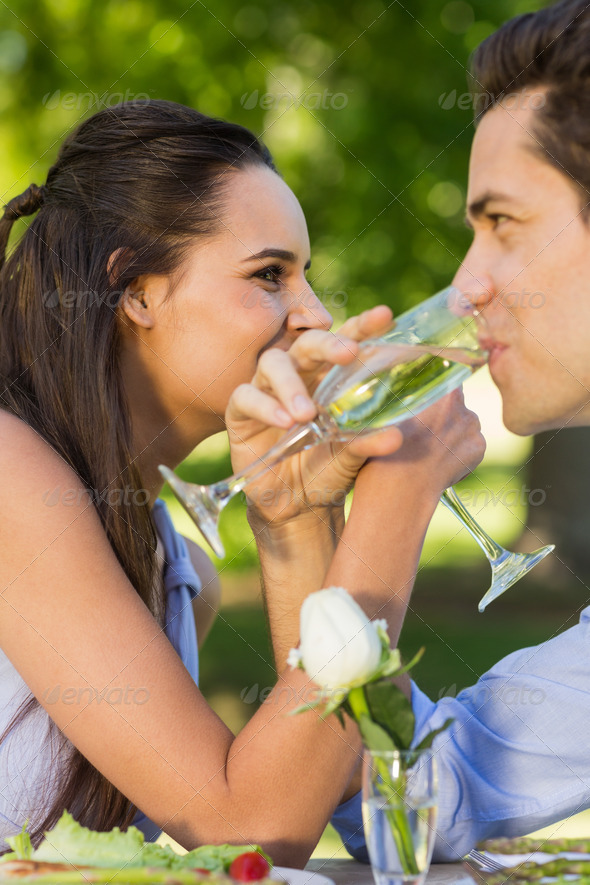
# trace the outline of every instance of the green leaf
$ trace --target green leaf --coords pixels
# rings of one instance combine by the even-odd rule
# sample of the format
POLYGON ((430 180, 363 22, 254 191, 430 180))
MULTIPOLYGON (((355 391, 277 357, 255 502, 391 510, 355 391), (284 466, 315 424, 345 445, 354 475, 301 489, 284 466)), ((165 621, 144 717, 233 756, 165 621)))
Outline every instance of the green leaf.
POLYGON ((392 740, 397 749, 409 749, 414 736, 415 718, 410 701, 397 686, 393 685, 389 679, 384 679, 368 684, 365 689, 366 695, 370 710, 372 719, 385 730, 392 740))
POLYGON ((455 720, 452 718, 448 718, 441 727, 430 732, 423 739, 415 748, 416 751, 421 751, 425 749, 429 749, 431 747, 434 740, 438 735, 448 729, 455 720))
POLYGON ((32 859, 38 861, 63 863, 64 861, 76 865, 84 865, 101 867, 128 866, 141 866, 141 853, 144 842, 144 833, 131 825, 124 833, 117 827, 107 832, 95 832, 81 825, 65 810, 60 819, 53 829, 45 834, 45 838, 33 853, 32 859))
POLYGON ((362 714, 358 723, 362 738, 366 747, 373 752, 381 752, 392 751, 396 749, 395 745, 390 737, 384 729, 369 718, 366 714, 362 714))
POLYGON ((13 850, 9 853, 4 855, 1 860, 22 860, 30 859, 34 849, 29 835, 26 828, 28 824, 28 819, 24 824, 20 833, 14 836, 6 837, 6 841, 13 850))
POLYGON ((425 652, 425 647, 422 647, 414 656, 410 661, 410 662, 406 664, 396 673, 396 677, 404 674, 410 670, 420 661, 423 656, 425 652))
POLYGON ((209 845, 201 846, 180 857, 177 856, 176 869, 197 867, 207 869, 213 872, 228 872, 232 862, 237 857, 246 852, 256 851, 262 855, 272 867, 272 862, 267 854, 257 845, 234 845, 225 844, 221 845, 209 845))
POLYGON ((288 711, 287 715, 297 715, 319 707, 323 702, 321 698, 316 699, 311 701, 308 701, 304 704, 292 710, 288 711))

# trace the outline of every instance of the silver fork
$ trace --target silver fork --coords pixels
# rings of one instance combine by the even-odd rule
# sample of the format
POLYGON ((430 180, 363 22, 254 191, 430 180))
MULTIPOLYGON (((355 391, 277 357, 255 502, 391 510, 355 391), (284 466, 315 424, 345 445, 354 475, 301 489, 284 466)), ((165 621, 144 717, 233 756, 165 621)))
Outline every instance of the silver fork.
POLYGON ((497 872, 505 869, 506 867, 488 855, 473 849, 466 856, 467 859, 472 860, 482 868, 485 872, 497 872))

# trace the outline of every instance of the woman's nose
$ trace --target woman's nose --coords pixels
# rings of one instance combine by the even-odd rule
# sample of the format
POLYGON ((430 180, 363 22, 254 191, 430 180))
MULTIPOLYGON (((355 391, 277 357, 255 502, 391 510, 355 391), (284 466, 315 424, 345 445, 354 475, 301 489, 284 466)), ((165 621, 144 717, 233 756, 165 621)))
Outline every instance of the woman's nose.
POLYGON ((316 295, 311 286, 307 286, 300 294, 292 298, 287 322, 287 326, 290 331, 304 331, 310 329, 329 329, 332 324, 332 316, 316 295))

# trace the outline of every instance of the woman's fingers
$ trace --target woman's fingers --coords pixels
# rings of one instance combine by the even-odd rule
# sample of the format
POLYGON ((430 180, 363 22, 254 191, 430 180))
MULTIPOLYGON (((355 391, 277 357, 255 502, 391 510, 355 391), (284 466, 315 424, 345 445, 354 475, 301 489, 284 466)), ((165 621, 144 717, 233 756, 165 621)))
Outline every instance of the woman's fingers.
POLYGON ((342 364, 352 361, 358 352, 358 344, 353 338, 340 331, 336 334, 320 330, 309 330, 299 336, 288 351, 288 355, 292 359, 297 370, 306 373, 313 372, 327 363, 335 363, 342 364))
POLYGON ((358 342, 369 336, 381 333, 391 325, 392 312, 388 307, 381 305, 347 321, 337 334, 321 330, 309 330, 298 337, 288 352, 275 348, 270 348, 262 353, 258 361, 256 373, 251 383, 243 385, 236 390, 230 402, 228 418, 235 421, 251 418, 272 426, 289 427, 295 422, 305 422, 311 420, 318 412, 309 392, 310 375, 317 381, 330 365, 350 363, 358 354, 358 342))
POLYGON ((339 334, 344 335, 357 341, 361 341, 366 338, 382 334, 391 327, 393 314, 390 308, 385 305, 380 305, 376 307, 348 319, 339 329, 339 334))
POLYGON ((317 330, 313 330, 301 336, 287 352, 274 348, 264 351, 258 362, 256 373, 252 382, 253 386, 272 394, 293 419, 300 422, 311 420, 317 413, 317 408, 310 395, 303 375, 316 372, 327 363, 345 363, 353 360, 358 350, 358 344, 350 339, 317 330))
POLYGON ((285 409, 279 400, 251 384, 243 384, 234 390, 228 406, 226 421, 230 425, 236 422, 248 420, 257 420, 267 426, 274 426, 282 428, 289 428, 294 422, 292 415, 285 409))

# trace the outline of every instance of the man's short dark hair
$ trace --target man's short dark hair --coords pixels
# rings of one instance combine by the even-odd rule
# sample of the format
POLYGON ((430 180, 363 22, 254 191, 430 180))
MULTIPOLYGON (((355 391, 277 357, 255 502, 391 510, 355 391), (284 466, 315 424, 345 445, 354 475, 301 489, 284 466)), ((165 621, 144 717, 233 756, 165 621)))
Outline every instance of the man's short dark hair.
POLYGON ((581 190, 583 208, 590 206, 590 0, 561 0, 540 11, 519 16, 507 22, 476 49, 471 60, 471 86, 476 98, 476 122, 492 107, 503 100, 511 101, 515 95, 543 88, 547 90, 544 102, 534 105, 536 116, 533 133, 539 144, 539 153, 549 162, 573 180, 581 190))

